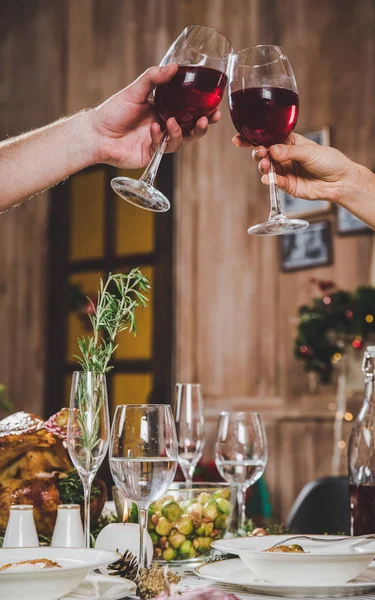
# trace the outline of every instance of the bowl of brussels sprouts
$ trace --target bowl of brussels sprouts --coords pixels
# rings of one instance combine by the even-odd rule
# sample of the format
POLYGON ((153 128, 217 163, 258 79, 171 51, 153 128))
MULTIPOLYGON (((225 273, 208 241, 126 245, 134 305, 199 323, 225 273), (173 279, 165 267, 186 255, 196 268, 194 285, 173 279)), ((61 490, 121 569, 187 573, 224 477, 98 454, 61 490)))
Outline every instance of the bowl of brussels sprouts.
POLYGON ((211 542, 223 538, 228 531, 236 501, 236 487, 226 483, 193 483, 192 485, 184 483, 174 483, 169 489, 167 494, 157 501, 150 505, 148 517, 148 530, 153 543, 155 559, 169 561, 192 561, 208 555, 212 551, 211 542))

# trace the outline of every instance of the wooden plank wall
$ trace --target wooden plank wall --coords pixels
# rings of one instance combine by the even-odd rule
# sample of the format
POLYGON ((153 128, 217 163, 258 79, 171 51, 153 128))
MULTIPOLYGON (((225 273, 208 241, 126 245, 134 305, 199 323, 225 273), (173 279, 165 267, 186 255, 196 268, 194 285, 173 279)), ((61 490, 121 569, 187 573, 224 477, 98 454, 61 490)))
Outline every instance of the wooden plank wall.
MULTIPOLYGON (((334 237, 334 266, 327 268, 281 275, 277 239, 251 238, 246 232, 248 226, 268 216, 267 192, 261 184, 249 152, 238 150, 229 143, 234 131, 224 103, 222 120, 200 144, 184 148, 177 160, 175 247, 176 318, 177 322, 176 353, 177 379, 200 381, 204 388, 211 442, 219 409, 231 407, 261 410, 266 415, 271 451, 267 476, 278 512, 284 517, 296 492, 307 479, 329 472, 332 414, 327 407, 331 394, 307 395, 307 381, 292 353, 296 309, 312 295, 311 277, 331 278, 347 288, 367 281, 372 244, 371 236, 334 237)), ((219 28, 239 48, 260 43, 283 44, 296 72, 301 101, 300 130, 328 124, 332 127, 334 144, 353 158, 370 166, 375 166, 375 50, 374 46, 375 0, 360 0, 361 7, 349 0, 98 0, 33 0, 23 1, 3 0, 0 43, 0 136, 10 135, 104 100, 150 65, 158 62, 171 42, 186 25, 195 22, 219 28)), ((5 382, 16 405, 40 410, 43 398, 46 231, 49 199, 46 195, 0 217, 0 380, 5 382)), ((207 457, 212 456, 212 443, 207 445, 207 457)))

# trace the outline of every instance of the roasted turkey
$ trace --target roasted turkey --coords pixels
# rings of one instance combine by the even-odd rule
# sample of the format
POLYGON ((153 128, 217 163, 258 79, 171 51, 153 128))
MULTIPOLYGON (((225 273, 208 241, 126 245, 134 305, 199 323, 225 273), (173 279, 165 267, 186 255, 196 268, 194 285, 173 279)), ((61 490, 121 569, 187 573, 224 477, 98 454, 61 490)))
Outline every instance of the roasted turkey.
MULTIPOLYGON (((14 504, 32 504, 34 508, 34 516, 38 533, 45 536, 51 536, 54 528, 58 505, 62 503, 59 487, 59 482, 73 468, 64 442, 66 435, 66 430, 68 410, 64 409, 45 422, 31 413, 21 412, 16 413, 0 421, 0 532, 4 532, 8 521, 10 506, 14 504)), ((91 510, 93 520, 97 519, 101 514, 106 498, 106 486, 99 480, 100 495, 93 500, 91 510)))

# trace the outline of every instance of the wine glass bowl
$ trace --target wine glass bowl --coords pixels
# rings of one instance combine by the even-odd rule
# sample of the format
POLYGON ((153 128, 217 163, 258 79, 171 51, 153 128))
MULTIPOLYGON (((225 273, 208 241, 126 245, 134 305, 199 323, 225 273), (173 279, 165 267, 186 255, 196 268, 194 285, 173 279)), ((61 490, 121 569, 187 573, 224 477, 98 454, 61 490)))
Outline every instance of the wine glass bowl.
MULTIPOLYGON (((254 146, 263 145, 268 148, 273 145, 283 143, 293 130, 297 122, 299 109, 299 99, 296 81, 289 61, 280 46, 254 46, 243 50, 233 56, 230 69, 229 96, 229 105, 232 121, 237 131, 243 138, 254 146)), ((275 170, 273 162, 269 154, 271 166, 269 174, 270 182, 270 193, 271 209, 268 221, 249 228, 248 233, 258 235, 279 235, 304 229, 308 226, 308 222, 298 219, 288 219, 282 212, 275 181, 275 170)))
POLYGON ((246 518, 245 494, 248 487, 255 484, 263 474, 266 466, 268 455, 266 435, 261 417, 257 412, 222 412, 219 419, 215 449, 215 463, 220 474, 224 480, 237 486, 238 517, 238 524, 241 529, 245 528, 246 518))
POLYGON ((178 460, 185 479, 188 484, 192 484, 193 477, 195 469, 203 453, 205 443, 204 426, 204 410, 202 393, 200 384, 186 384, 176 383, 173 411, 175 420, 178 446, 178 460))
MULTIPOLYGON (((154 107, 161 120, 165 122, 171 117, 175 117, 185 135, 191 131, 200 117, 204 116, 208 118, 214 113, 222 98, 227 84, 227 70, 233 47, 224 35, 209 27, 193 25, 184 29, 169 49, 161 62, 161 66, 173 63, 178 63, 178 70, 174 77, 167 83, 156 87, 154 91, 154 107)), ((153 186, 160 162, 168 142, 167 130, 165 130, 161 141, 150 163, 138 181, 125 177, 114 178, 111 183, 112 187, 117 194, 138 207, 157 212, 165 212, 171 207, 167 198, 153 186)))
POLYGON ((116 486, 124 497, 136 503, 139 511, 140 539, 140 547, 139 568, 147 567, 147 546, 146 542, 147 528, 147 510, 150 504, 158 499, 166 492, 174 477, 177 465, 177 441, 171 406, 150 404, 148 405, 125 405, 117 407, 112 426, 110 450, 110 468, 116 486))
POLYGON ((73 372, 67 434, 67 446, 70 457, 83 483, 85 501, 84 512, 84 527, 86 547, 90 548, 90 493, 93 480, 108 450, 110 427, 106 379, 104 374, 92 372, 73 372))

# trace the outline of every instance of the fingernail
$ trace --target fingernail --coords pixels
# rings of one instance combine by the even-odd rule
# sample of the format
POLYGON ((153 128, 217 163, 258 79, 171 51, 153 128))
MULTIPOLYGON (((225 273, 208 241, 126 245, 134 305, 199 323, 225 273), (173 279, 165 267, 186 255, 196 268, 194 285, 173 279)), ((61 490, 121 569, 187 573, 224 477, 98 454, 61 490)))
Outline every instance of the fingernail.
POLYGON ((168 71, 169 70, 169 66, 171 65, 164 65, 166 66, 161 66, 161 70, 163 73, 168 71))
POLYGON ((274 155, 278 156, 280 155, 282 151, 282 147, 279 145, 276 145, 272 146, 272 147, 274 155))

